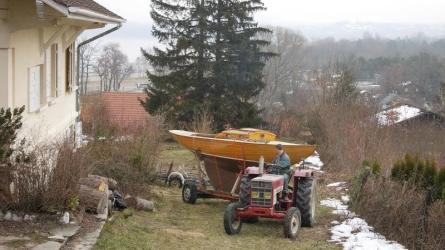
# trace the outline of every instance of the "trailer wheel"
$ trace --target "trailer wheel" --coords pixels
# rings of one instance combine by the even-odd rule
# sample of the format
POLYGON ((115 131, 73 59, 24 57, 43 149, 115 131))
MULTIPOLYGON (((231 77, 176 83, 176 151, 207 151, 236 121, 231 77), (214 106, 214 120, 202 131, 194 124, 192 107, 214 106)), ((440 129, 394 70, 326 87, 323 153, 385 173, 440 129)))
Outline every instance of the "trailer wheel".
POLYGON ((301 221, 303 227, 312 227, 315 223, 315 219, 316 197, 316 180, 312 178, 300 178, 298 182, 297 192, 296 197, 296 202, 295 206, 300 210, 301 214, 301 221))
POLYGON ((246 207, 249 203, 250 199, 250 185, 251 179, 248 175, 244 175, 241 180, 240 186, 239 197, 239 202, 242 207, 246 207))
POLYGON ((175 177, 171 179, 168 182, 169 187, 171 187, 182 188, 183 184, 182 185, 182 181, 179 177, 175 177))
POLYGON ((284 220, 284 234, 286 238, 295 239, 296 239, 299 230, 301 226, 301 215, 299 209, 296 207, 291 207, 286 213, 284 220))
POLYGON ((182 198, 185 203, 194 204, 195 204, 198 197, 198 194, 196 184, 193 182, 186 182, 183 187, 182 192, 182 198))
POLYGON ((227 234, 231 235, 238 234, 240 233, 242 226, 243 221, 239 218, 237 218, 236 213, 236 209, 241 207, 240 203, 236 202, 234 203, 230 203, 226 208, 224 214, 224 228, 227 234))

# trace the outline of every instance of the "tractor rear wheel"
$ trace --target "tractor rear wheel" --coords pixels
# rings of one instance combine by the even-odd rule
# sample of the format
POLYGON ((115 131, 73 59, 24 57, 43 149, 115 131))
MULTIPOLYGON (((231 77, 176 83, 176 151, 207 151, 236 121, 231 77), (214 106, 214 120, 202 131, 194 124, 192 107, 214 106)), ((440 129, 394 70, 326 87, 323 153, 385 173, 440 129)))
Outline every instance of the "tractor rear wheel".
POLYGON ((240 186, 239 197, 239 202, 242 207, 246 207, 249 203, 250 199, 250 185, 251 179, 248 175, 244 175, 241 180, 240 186))
POLYGON ((296 202, 295 206, 300 210, 301 214, 301 218, 302 226, 307 227, 312 227, 315 223, 315 218, 316 196, 316 180, 313 178, 300 178, 298 182, 296 198, 296 202))
POLYGON ((230 203, 226 208, 224 214, 224 228, 227 234, 231 235, 238 234, 240 233, 242 225, 242 220, 236 216, 236 210, 241 207, 240 203, 236 202, 237 203, 230 203))
POLYGON ((194 204, 195 204, 198 197, 197 187, 195 183, 196 182, 189 181, 185 183, 182 190, 182 198, 185 203, 194 204))
POLYGON ((296 239, 299 230, 301 226, 301 215, 299 209, 296 207, 291 207, 291 208, 287 210, 284 220, 284 234, 286 238, 295 239, 296 239))

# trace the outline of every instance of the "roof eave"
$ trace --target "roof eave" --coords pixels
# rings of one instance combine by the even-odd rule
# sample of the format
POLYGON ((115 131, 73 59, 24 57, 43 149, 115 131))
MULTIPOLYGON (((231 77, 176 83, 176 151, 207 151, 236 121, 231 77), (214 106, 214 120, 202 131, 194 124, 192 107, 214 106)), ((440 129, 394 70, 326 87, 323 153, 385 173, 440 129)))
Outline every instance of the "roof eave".
POLYGON ((111 16, 106 15, 93 11, 77 7, 68 7, 68 12, 69 14, 67 16, 68 18, 85 20, 89 21, 105 23, 120 24, 126 22, 126 20, 122 18, 111 17, 111 16))

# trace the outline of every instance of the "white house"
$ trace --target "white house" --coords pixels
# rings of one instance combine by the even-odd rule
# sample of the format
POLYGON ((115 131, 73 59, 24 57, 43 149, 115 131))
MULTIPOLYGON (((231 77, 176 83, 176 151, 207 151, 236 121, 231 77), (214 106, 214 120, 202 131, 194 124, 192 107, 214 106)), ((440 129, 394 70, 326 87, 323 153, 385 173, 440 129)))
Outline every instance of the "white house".
POLYGON ((41 140, 50 139, 62 135, 66 135, 67 131, 73 131, 79 112, 76 106, 77 93, 76 78, 76 39, 84 30, 100 28, 108 24, 120 26, 125 20, 92 0, 0 0, 0 108, 10 108, 26 106, 23 128, 20 132, 20 136, 32 137, 41 140))

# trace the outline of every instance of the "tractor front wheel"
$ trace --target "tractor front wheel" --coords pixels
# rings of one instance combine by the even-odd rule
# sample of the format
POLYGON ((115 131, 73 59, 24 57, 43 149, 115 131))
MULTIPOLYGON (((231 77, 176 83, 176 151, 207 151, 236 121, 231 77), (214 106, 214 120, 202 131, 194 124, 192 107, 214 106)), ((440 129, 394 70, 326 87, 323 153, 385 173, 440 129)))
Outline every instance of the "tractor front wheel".
POLYGON ((231 235, 238 234, 240 233, 242 225, 242 221, 236 214, 236 210, 241 207, 240 203, 236 202, 237 203, 230 203, 226 208, 224 214, 224 228, 227 234, 231 235))
POLYGON ((240 186, 239 197, 239 202, 242 207, 246 207, 249 204, 250 200, 250 186, 251 180, 250 176, 246 175, 244 175, 241 180, 240 186))
POLYGON ((299 230, 301 226, 301 215, 299 209, 295 207, 291 207, 286 213, 284 221, 284 234, 286 238, 295 239, 296 239, 299 230))
POLYGON ((182 191, 182 198, 185 203, 194 204, 195 204, 198 197, 197 187, 195 183, 189 181, 184 184, 182 191))
POLYGON ((295 206, 298 207, 301 213, 302 227, 311 227, 315 224, 315 220, 316 194, 316 180, 313 178, 300 178, 298 182, 296 198, 296 202, 295 206))

